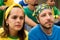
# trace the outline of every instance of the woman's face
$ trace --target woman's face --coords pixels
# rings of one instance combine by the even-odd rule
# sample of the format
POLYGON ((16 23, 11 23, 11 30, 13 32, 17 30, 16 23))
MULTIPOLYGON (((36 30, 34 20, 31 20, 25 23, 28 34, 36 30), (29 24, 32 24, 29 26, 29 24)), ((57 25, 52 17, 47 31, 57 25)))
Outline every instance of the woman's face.
POLYGON ((12 30, 18 31, 22 29, 24 21, 24 17, 25 19, 23 10, 17 7, 14 7, 10 12, 8 19, 7 18, 6 22, 9 26, 9 29, 12 30))

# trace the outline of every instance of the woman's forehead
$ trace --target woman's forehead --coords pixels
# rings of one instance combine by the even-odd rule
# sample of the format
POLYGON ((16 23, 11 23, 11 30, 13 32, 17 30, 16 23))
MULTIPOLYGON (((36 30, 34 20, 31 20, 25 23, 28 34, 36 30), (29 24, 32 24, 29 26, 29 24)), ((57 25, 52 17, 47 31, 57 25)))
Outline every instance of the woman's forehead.
POLYGON ((22 9, 17 7, 18 8, 11 8, 13 9, 9 12, 15 13, 13 12, 18 12, 16 13, 20 12, 20 13, 24 11, 22 9))
POLYGON ((11 9, 10 14, 13 14, 11 15, 16 14, 23 15, 24 13, 22 9, 20 8, 12 8, 12 11, 11 9))

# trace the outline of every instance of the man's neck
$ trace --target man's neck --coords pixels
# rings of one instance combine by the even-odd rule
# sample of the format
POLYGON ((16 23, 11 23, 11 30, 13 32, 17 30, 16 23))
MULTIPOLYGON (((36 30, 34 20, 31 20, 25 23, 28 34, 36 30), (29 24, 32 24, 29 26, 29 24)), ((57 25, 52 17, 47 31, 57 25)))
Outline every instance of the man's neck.
POLYGON ((36 9, 35 6, 29 5, 28 6, 29 9, 34 11, 36 9))
POLYGON ((48 29, 46 29, 42 27, 41 28, 45 34, 46 32, 47 35, 51 35, 52 33, 52 28, 48 29))

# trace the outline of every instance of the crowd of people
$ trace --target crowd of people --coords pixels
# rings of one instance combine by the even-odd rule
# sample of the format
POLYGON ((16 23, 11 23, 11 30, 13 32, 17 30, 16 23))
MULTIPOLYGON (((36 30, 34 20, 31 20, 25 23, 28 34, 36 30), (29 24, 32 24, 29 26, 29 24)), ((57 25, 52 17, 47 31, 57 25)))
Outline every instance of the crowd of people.
POLYGON ((60 11, 55 5, 55 0, 45 0, 46 2, 45 3, 41 3, 40 5, 39 1, 41 0, 0 0, 0 40, 60 40, 60 11))

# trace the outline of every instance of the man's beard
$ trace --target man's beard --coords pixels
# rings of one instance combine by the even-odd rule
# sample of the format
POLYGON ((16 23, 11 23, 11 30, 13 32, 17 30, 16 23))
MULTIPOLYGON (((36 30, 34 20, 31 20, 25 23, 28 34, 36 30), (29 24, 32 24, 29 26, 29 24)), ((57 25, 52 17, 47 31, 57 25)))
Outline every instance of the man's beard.
POLYGON ((51 29, 53 25, 54 22, 50 20, 47 21, 49 22, 46 22, 43 26, 41 23, 41 26, 45 29, 51 29), (52 24, 48 24, 50 21, 52 24), (46 25, 47 23, 47 26, 44 25, 46 25), (50 27, 47 27, 48 26, 50 27))
MULTIPOLYGON (((52 27, 51 26, 47 27, 43 25, 40 25, 45 29, 51 29, 52 27)), ((53 25, 52 24, 52 26, 53 26, 53 25)))

